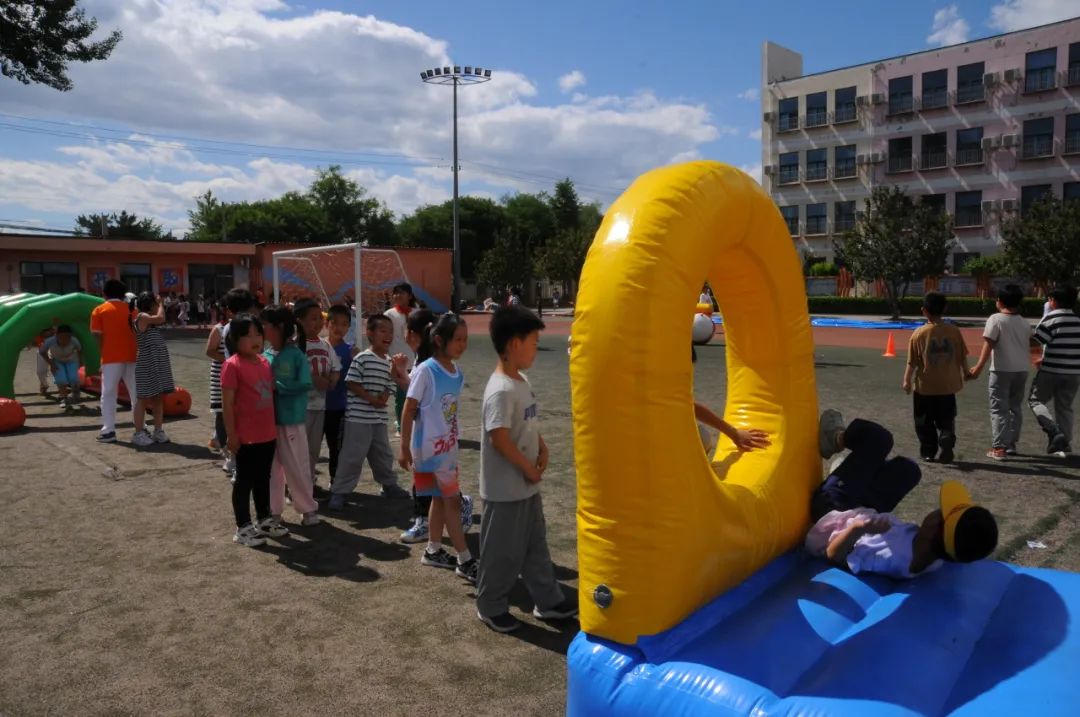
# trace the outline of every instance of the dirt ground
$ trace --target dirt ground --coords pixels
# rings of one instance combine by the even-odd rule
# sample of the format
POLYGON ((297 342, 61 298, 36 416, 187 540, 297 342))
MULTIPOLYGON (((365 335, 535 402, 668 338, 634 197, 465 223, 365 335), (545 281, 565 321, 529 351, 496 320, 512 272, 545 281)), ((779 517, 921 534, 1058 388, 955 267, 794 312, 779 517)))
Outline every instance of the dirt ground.
MULTIPOLYGON (((196 399, 192 417, 168 423, 173 444, 136 451, 127 441, 131 424, 121 423, 122 444, 96 445, 96 400, 66 416, 52 400, 36 396, 31 352, 23 354, 16 384, 29 413, 27 430, 0 438, 0 615, 6 648, 0 652, 0 714, 177 714, 550 715, 562 713, 565 695, 565 652, 577 623, 548 624, 532 619, 526 592, 514 594, 515 610, 528 626, 512 636, 495 635, 476 620, 471 586, 454 576, 419 565, 420 546, 402 546, 396 538, 409 519, 409 501, 379 499, 368 472, 348 509, 313 528, 301 528, 288 508, 293 537, 253 550, 233 545, 229 482, 205 446, 213 422, 206 409, 208 363, 202 356, 202 337, 170 339, 175 375, 196 399)), ((924 481, 897 512, 914 520, 931 508, 942 479, 960 477, 998 517, 1003 537, 997 557, 1022 564, 1080 571, 1080 462, 1043 458, 1044 439, 1028 416, 1020 449, 1031 457, 996 465, 984 457, 989 432, 985 376, 961 393, 958 458, 955 466, 926 465, 924 481), (1028 540, 1041 541, 1046 548, 1028 548, 1028 540)), ((554 321, 532 373, 552 461, 543 485, 551 548, 563 583, 576 590, 574 474, 565 334, 569 322, 554 321)), ((901 359, 881 358, 882 332, 867 331, 877 348, 821 347, 816 352, 821 404, 879 420, 895 431, 899 452, 915 452, 909 399, 900 392, 901 359)), ((477 493, 479 410, 483 387, 495 359, 482 327, 473 320, 474 332, 464 365, 462 473, 465 492, 477 493)), ((719 342, 698 350, 697 393, 707 404, 723 405, 725 348, 719 342)))

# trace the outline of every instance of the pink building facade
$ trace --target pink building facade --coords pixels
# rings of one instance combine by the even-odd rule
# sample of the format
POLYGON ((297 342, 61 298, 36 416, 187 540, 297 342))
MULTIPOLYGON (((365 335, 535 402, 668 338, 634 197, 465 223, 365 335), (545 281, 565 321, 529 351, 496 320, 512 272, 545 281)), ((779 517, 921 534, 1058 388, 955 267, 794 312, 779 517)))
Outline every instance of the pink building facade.
POLYGON ((802 75, 802 56, 768 42, 763 49, 763 163, 765 184, 787 220, 794 240, 807 257, 830 259, 833 255, 833 238, 849 227, 874 186, 897 185, 921 201, 933 202, 954 217, 956 244, 951 269, 958 274, 968 259, 1001 251, 1000 222, 1047 194, 1066 199, 1080 199, 1080 18, 1054 24, 814 75, 802 75))

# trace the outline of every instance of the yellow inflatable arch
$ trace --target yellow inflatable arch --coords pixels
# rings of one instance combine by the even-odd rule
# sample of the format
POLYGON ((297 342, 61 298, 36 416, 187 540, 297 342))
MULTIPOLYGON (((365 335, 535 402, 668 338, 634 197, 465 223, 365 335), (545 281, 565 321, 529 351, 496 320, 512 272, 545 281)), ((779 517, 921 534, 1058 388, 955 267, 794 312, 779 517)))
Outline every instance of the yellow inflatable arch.
POLYGON ((591 634, 625 643, 668 629, 720 592, 735 585, 799 541, 808 525, 809 496, 820 480, 812 336, 801 269, 786 224, 763 189, 742 171, 717 162, 695 162, 655 170, 640 177, 611 207, 587 254, 576 307, 570 366, 578 491, 578 542, 582 629, 591 634), (737 426, 762 428, 772 436, 772 448, 740 455, 728 440, 721 440, 710 467, 694 425, 690 319, 704 279, 708 280, 724 313, 727 351, 727 420, 737 426))

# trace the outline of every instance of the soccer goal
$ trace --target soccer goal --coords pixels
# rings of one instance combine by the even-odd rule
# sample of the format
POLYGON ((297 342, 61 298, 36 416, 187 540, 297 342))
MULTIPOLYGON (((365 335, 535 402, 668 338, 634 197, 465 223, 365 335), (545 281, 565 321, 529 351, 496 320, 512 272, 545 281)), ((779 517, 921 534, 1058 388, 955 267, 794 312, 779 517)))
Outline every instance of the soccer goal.
POLYGON ((345 244, 279 251, 272 255, 274 303, 291 302, 304 297, 315 299, 325 309, 335 304, 355 303, 357 326, 362 317, 374 313, 381 313, 386 309, 394 285, 408 280, 404 267, 397 252, 389 249, 374 249, 355 244, 345 244))

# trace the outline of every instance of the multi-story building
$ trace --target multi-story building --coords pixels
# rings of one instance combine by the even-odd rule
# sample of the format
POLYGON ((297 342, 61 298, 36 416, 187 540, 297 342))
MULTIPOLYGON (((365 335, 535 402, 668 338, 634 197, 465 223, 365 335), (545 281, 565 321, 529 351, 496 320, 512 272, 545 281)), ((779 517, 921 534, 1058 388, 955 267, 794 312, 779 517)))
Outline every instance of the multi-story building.
POLYGON ((804 75, 802 55, 770 42, 764 43, 762 57, 762 113, 763 181, 785 217, 798 247, 807 255, 828 258, 833 256, 833 237, 852 227, 867 195, 878 185, 898 185, 923 202, 933 202, 952 215, 957 239, 952 268, 956 272, 972 257, 997 253, 1001 247, 1000 222, 1048 193, 1060 198, 1080 198, 1080 17, 1054 24, 826 72, 804 75))

